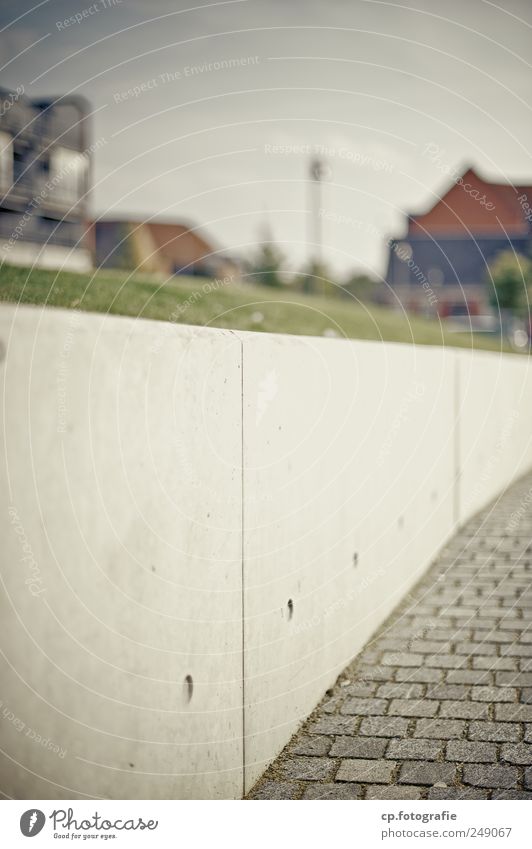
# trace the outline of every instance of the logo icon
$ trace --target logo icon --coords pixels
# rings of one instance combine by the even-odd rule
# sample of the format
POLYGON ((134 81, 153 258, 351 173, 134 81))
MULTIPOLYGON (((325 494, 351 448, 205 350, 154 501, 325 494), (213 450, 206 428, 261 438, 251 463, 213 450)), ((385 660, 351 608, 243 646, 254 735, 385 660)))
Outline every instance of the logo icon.
POLYGON ((20 819, 20 829, 23 835, 27 837, 32 837, 40 833, 45 824, 46 820, 45 814, 41 811, 37 809, 30 809, 23 813, 20 819))

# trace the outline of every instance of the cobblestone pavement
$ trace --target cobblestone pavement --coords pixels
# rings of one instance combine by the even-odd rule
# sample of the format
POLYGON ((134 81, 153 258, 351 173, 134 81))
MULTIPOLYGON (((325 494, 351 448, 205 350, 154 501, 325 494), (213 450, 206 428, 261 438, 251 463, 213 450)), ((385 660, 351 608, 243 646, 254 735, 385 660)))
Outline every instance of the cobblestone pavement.
POLYGON ((257 799, 532 799, 532 474, 521 479, 496 502, 472 519, 448 544, 420 582, 350 666, 340 676, 335 685, 248 796, 257 799))

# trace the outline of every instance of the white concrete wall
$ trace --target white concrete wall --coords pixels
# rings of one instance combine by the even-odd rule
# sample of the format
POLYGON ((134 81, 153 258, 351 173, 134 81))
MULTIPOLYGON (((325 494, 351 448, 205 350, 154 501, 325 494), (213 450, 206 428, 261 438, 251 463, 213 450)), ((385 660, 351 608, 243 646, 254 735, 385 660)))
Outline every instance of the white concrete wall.
POLYGON ((99 796, 107 798, 238 797, 242 790, 241 553, 241 344, 231 333, 183 327, 166 335, 162 324, 52 310, 3 308, 0 312, 0 339, 7 351, 2 367, 3 434, 0 503, 1 538, 2 706, 26 727, 21 733, 15 720, 0 721, 0 788, 11 796, 38 798, 99 796), (67 752, 63 757, 47 749, 25 732, 29 728, 67 752), (189 674, 194 682, 191 700, 185 679, 189 674))
POLYGON ((457 525, 487 503, 514 478, 532 466, 530 401, 532 381, 528 359, 433 348, 197 329, 144 321, 2 305, 0 311, 3 429, 1 459, 5 485, 0 489, 2 665, 4 686, 0 699, 0 790, 15 797, 237 797, 255 781, 342 670, 410 588, 457 525), (190 700, 186 676, 194 681, 190 700))
POLYGON ((532 397, 532 372, 529 359, 479 352, 475 354, 463 352, 457 355, 458 371, 458 442, 459 487, 458 496, 461 520, 471 516, 495 498, 508 484, 511 479, 526 472, 532 464, 532 424, 531 419, 532 397))
POLYGON ((244 536, 246 782, 248 789, 345 666, 406 593, 452 530, 453 470, 453 363, 441 349, 317 339, 291 339, 250 334, 244 342, 244 536), (291 617, 287 606, 289 598, 293 604, 291 617))

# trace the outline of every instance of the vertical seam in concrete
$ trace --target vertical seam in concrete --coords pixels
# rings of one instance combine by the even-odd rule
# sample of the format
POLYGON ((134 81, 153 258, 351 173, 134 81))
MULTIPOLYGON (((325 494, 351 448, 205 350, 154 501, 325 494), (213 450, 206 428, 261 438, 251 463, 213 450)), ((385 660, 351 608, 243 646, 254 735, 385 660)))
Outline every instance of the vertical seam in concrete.
POLYGON ((454 530, 456 530, 460 522, 460 486, 461 482, 460 469, 460 452, 461 448, 460 443, 460 361, 458 356, 455 356, 454 371, 454 393, 454 397, 453 401, 454 409, 454 474, 453 515, 454 530))
POLYGON ((244 507, 244 397, 244 344, 242 339, 240 339, 241 359, 241 644, 242 666, 242 797, 244 797, 246 792, 246 753, 245 692, 245 578, 244 549, 244 522, 245 518, 244 507))

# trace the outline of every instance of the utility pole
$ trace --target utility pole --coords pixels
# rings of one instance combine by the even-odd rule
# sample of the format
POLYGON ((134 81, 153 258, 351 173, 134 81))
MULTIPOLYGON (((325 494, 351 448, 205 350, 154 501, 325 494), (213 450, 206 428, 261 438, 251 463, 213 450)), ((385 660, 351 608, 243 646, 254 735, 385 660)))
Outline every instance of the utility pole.
POLYGON ((310 162, 309 177, 309 215, 310 225, 309 230, 310 234, 309 245, 311 266, 317 266, 321 265, 322 255, 322 221, 320 213, 322 206, 322 180, 326 173, 326 167, 323 160, 317 157, 313 157, 310 162))

